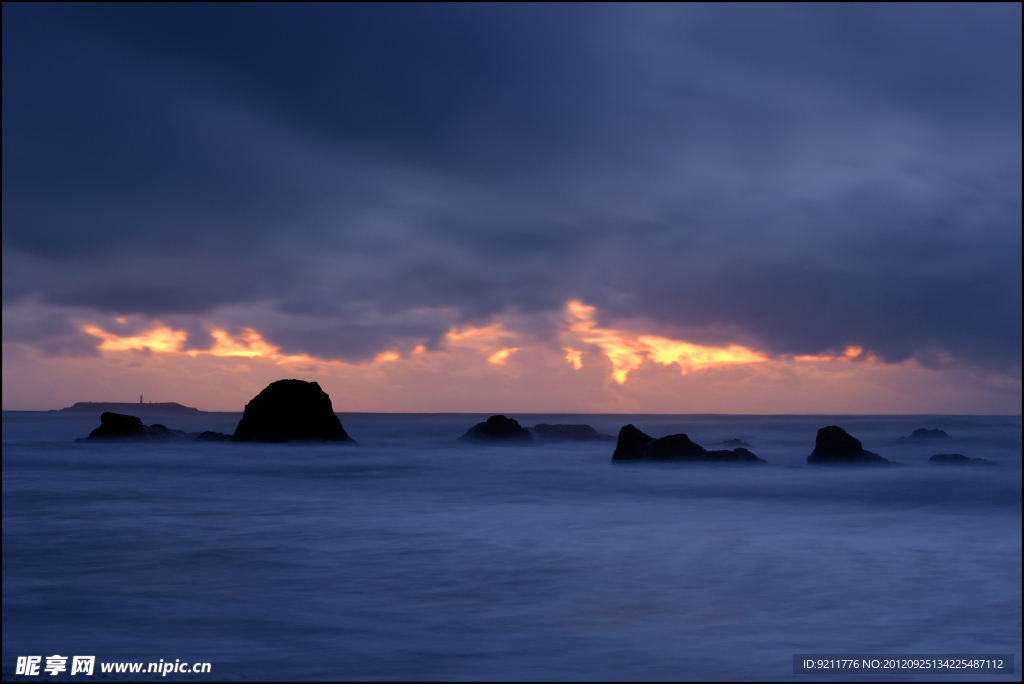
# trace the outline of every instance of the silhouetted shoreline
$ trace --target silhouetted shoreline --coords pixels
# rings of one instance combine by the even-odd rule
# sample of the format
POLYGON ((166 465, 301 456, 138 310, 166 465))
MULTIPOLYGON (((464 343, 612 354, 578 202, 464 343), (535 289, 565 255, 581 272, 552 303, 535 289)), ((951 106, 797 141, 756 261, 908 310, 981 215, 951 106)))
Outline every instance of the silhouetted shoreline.
POLYGON ((94 413, 112 412, 116 413, 128 411, 141 412, 180 413, 205 413, 196 408, 185 406, 175 402, 143 403, 119 402, 77 402, 72 406, 57 410, 53 410, 49 412, 94 413))

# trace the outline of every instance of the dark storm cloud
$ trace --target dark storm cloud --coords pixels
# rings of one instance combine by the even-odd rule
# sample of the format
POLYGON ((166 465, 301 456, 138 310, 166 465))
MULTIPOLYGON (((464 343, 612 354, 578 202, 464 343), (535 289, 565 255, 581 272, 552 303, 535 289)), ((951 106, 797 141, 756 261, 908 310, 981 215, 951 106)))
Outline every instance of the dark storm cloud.
MULTIPOLYGON (((981 364, 1019 368, 1021 349, 1021 6, 527 6, 5 5, 3 9, 3 295, 6 308, 31 302, 112 316, 136 313, 196 329, 192 345, 209 343, 198 320, 232 308, 285 352, 355 359, 389 348, 437 344, 447 326, 509 312, 551 314, 572 297, 597 305, 606 317, 646 316, 664 331, 695 331, 693 341, 721 342, 724 329, 775 353, 810 353, 857 343, 890 360, 947 353, 981 364)), ((16 316, 4 322, 4 338, 59 345, 78 333, 25 324, 16 316)))

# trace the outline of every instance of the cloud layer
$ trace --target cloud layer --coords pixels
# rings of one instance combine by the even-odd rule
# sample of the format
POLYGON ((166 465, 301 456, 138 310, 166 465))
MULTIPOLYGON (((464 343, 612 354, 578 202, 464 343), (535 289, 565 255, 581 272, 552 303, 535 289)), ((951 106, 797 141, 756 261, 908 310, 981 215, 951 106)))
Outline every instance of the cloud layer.
POLYGON ((855 345, 890 363, 978 367, 1019 378, 1021 350, 1021 6, 445 6, 7 6, 3 7, 3 340, 52 356, 95 355, 99 340, 82 332, 86 323, 123 337, 163 326, 187 332, 183 349, 215 349, 214 328, 235 337, 249 328, 283 354, 360 364, 387 352, 446 349, 452 329, 502 324, 555 349, 570 300, 597 307, 596 328, 621 329, 642 320, 645 335, 719 349, 735 345, 771 357, 836 354, 855 345))

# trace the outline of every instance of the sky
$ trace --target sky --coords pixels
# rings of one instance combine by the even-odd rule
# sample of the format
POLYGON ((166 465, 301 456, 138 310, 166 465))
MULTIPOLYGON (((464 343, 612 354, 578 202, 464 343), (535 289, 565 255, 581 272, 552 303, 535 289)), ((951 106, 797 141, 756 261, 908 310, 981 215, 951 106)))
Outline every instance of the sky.
POLYGON ((1021 4, 553 5, 3 4, 3 409, 53 409, 79 401, 174 401, 207 410, 237 411, 270 381, 293 377, 320 382, 338 411, 716 413, 1021 414, 1021 4))

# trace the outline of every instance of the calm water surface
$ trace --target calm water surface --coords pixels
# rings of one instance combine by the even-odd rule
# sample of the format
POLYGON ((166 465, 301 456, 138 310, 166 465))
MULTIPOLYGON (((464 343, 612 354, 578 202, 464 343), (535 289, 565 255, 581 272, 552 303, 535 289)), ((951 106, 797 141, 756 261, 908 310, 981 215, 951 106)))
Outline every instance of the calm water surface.
MULTIPOLYGON (((196 444, 88 445, 72 443, 98 425, 97 415, 3 413, 3 674, 10 679, 17 655, 96 655, 98 661, 208 660, 217 679, 808 679, 791 673, 793 653, 1013 653, 1021 680, 1021 418, 1014 417, 513 416, 523 423, 582 422, 613 435, 628 421, 654 436, 683 432, 705 447, 728 438, 745 439, 769 467, 609 463, 614 443, 568 443, 527 447, 477 447, 458 444, 456 438, 485 415, 338 414, 360 446, 196 444), (886 458, 906 463, 906 468, 818 469, 805 467, 818 427, 839 424, 886 458), (999 467, 950 468, 926 465, 928 456, 942 451, 996 460, 999 467), (911 447, 893 441, 919 427, 944 428, 951 439, 911 447)), ((178 429, 232 431, 241 414, 144 416, 178 429)))

